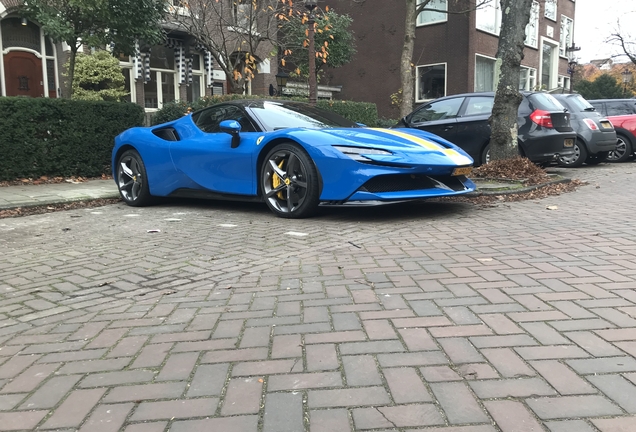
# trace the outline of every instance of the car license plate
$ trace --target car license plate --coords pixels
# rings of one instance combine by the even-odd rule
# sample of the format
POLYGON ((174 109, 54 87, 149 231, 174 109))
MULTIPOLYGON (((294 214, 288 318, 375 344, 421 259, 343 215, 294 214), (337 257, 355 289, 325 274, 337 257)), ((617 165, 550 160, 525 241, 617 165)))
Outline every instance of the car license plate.
POLYGON ((460 176, 462 175, 467 176, 472 171, 472 167, 458 167, 460 168, 455 168, 452 174, 452 176, 460 176))
POLYGON ((611 129, 613 128, 612 124, 608 121, 600 121, 602 128, 611 129))
POLYGON ((574 139, 565 139, 564 142, 564 147, 573 147, 574 145, 574 139))

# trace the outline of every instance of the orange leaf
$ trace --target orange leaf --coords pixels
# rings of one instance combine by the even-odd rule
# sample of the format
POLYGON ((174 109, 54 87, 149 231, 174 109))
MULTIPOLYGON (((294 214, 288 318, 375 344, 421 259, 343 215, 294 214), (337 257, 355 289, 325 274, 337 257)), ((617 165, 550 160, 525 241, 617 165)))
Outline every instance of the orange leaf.
POLYGON ((325 41, 324 44, 325 47, 328 47, 328 41, 325 41))
POLYGON ((327 6, 329 5, 325 6, 325 11, 328 12, 329 10, 329 6, 327 6))
POLYGON ((285 66, 285 59, 281 59, 281 65, 284 66, 285 66))

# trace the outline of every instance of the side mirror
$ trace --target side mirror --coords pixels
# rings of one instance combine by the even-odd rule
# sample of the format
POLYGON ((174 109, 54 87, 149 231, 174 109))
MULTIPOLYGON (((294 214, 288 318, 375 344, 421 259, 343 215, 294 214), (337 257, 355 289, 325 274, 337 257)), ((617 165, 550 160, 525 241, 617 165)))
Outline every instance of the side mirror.
POLYGON ((232 137, 231 148, 237 148, 240 143, 240 136, 239 134, 241 130, 241 126, 239 122, 235 120, 223 120, 219 125, 221 131, 230 134, 232 137))
POLYGON ((356 123, 357 126, 362 128, 367 127, 367 125, 359 122, 356 123))

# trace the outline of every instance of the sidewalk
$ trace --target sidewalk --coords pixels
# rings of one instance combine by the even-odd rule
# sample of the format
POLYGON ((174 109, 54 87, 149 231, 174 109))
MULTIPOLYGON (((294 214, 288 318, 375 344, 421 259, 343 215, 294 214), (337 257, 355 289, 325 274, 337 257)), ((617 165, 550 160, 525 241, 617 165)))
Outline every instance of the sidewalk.
POLYGON ((0 187, 0 210, 22 207, 27 207, 56 204, 97 199, 117 198, 119 195, 115 182, 111 179, 107 180, 91 180, 80 183, 71 183, 67 182, 59 183, 36 185, 23 185, 0 187))
MULTIPOLYGON (((115 182, 111 179, 108 180, 91 180, 80 183, 72 183, 68 182, 36 185, 23 185, 0 187, 0 210, 16 208, 58 204, 97 199, 105 199, 118 198, 119 194, 115 182)), ((520 182, 514 181, 507 182, 472 179, 477 185, 477 191, 473 195, 501 194, 526 192, 537 187, 523 187, 520 182)))

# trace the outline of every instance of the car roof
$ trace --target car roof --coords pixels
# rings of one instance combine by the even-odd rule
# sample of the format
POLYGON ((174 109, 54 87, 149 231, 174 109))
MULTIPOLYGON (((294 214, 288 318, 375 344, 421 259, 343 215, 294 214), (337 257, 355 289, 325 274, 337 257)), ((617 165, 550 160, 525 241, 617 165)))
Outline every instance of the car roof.
POLYGON ((636 103, 636 98, 620 98, 618 99, 598 99, 588 100, 588 102, 629 102, 636 103))

